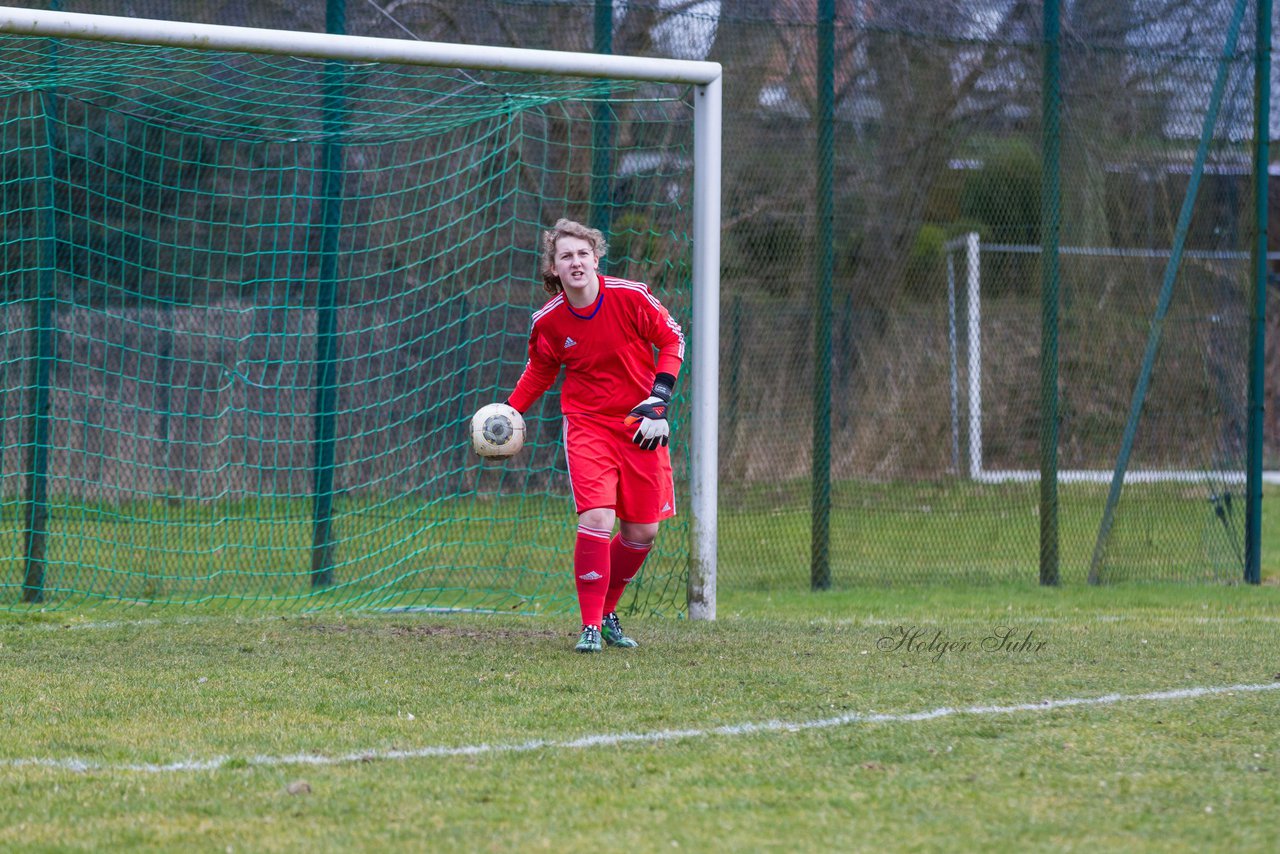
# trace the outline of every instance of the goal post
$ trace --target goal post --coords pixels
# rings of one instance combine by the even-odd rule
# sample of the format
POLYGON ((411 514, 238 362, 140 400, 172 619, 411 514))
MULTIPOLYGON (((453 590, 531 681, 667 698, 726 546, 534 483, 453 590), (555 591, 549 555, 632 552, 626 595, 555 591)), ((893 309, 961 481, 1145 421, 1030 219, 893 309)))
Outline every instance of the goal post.
MULTIPOLYGON (((689 493, 689 556, 687 560, 687 588, 685 592, 686 607, 690 617, 708 621, 716 617, 717 531, 717 472, 718 468, 717 445, 718 426, 717 422, 718 366, 719 284, 719 231, 721 227, 721 112, 721 68, 717 62, 648 58, 632 56, 588 54, 577 52, 514 49, 504 47, 456 45, 382 38, 335 35, 328 33, 316 33, 281 31, 269 29, 234 27, 144 19, 111 17, 98 15, 56 12, 34 9, 0 8, 0 35, 7 37, 29 37, 44 40, 64 40, 68 42, 90 42, 107 45, 130 45, 199 52, 218 52, 224 54, 268 56, 275 58, 322 60, 326 63, 367 64, 387 65, 391 67, 421 67, 439 69, 459 69, 467 73, 526 74, 551 78, 569 78, 578 81, 623 81, 633 86, 650 85, 673 85, 685 87, 690 92, 689 107, 692 114, 692 152, 684 166, 681 155, 672 155, 671 160, 677 164, 663 167, 668 173, 654 175, 652 182, 676 182, 675 173, 683 169, 692 169, 686 201, 691 203, 691 218, 687 225, 687 237, 679 237, 686 242, 689 255, 686 260, 680 260, 680 247, 653 263, 658 269, 673 279, 687 277, 689 300, 690 364, 686 371, 690 399, 689 416, 689 462, 687 473, 689 493)), ((283 381, 277 384, 275 378, 284 374, 284 364, 259 364, 252 362, 259 375, 248 375, 249 371, 241 367, 251 362, 237 361, 235 356, 229 356, 229 363, 210 358, 211 373, 197 382, 204 383, 206 392, 218 392, 215 385, 239 383, 251 394, 258 394, 265 388, 275 392, 275 398, 282 397, 283 381)), ((63 458, 72 453, 88 453, 87 459, 100 464, 121 462, 111 457, 111 453, 100 448, 95 451, 73 446, 76 439, 66 437, 78 429, 84 435, 92 434, 92 442, 107 442, 110 437, 104 438, 105 430, 89 430, 81 424, 73 424, 74 418, 53 423, 50 419, 50 411, 32 413, 35 423, 38 436, 41 423, 52 426, 62 437, 51 441, 65 443, 55 451, 63 458)), ((468 304, 475 308, 475 301, 481 297, 470 297, 466 294, 449 293, 447 297, 443 295, 433 308, 448 321, 450 332, 461 338, 471 326, 485 326, 480 331, 480 343, 486 343, 485 334, 495 335, 488 327, 489 320, 471 322, 466 313, 468 304)), ((485 239, 476 238, 475 243, 497 242, 497 238, 489 237, 501 227, 517 225, 527 233, 540 224, 525 214, 527 203, 519 199, 535 194, 518 188, 508 192, 516 201, 508 201, 506 196, 502 197, 508 208, 503 210, 501 215, 495 214, 484 223, 485 239), (505 225, 493 224, 499 220, 505 225)), ((28 545, 26 556, 27 572, 23 587, 27 600, 38 600, 38 584, 44 577, 44 563, 47 559, 45 545, 42 540, 47 533, 42 523, 36 531, 30 524, 24 532, 28 545), (31 595, 34 589, 37 595, 31 595)), ((33 78, 19 83, 18 88, 27 88, 32 91, 40 91, 42 87, 58 87, 65 71, 65 59, 51 49, 50 69, 33 68, 33 78)), ((581 92, 519 92, 515 95, 504 95, 509 102, 516 102, 516 109, 520 109, 520 104, 540 105, 561 102, 572 105, 573 99, 593 96, 588 89, 581 92)), ((372 192, 361 203, 368 209, 365 227, 393 234, 394 239, 403 239, 396 235, 396 225, 390 225, 384 210, 388 203, 380 192, 372 192)), ((410 560, 404 556, 404 543, 391 537, 388 542, 375 544, 374 548, 385 549, 388 553, 384 561, 390 576, 402 579, 410 560)), ((379 495, 374 501, 385 502, 379 506, 384 509, 394 501, 405 498, 408 493, 397 493, 389 487, 390 479, 380 477, 355 486, 359 488, 366 488, 370 495, 379 495), (384 497, 389 490, 393 493, 391 498, 384 497)), ((452 407, 463 407, 474 397, 475 389, 463 389, 463 391, 437 392, 430 385, 436 382, 435 376, 418 380, 422 384, 414 390, 421 394, 442 394, 452 407)), ((284 290, 284 319, 279 322, 292 329, 299 323, 303 329, 311 321, 287 314, 294 308, 287 302, 293 298, 287 289, 295 283, 296 275, 290 273, 283 278, 293 278, 281 286, 284 290)), ((349 382, 349 378, 344 379, 343 370, 358 373, 368 365, 370 354, 352 360, 352 364, 330 365, 330 379, 335 383, 349 382)), ((182 108, 180 97, 169 97, 164 106, 166 117, 175 117, 186 124, 186 131, 210 118, 206 113, 193 118, 183 118, 176 112, 182 108)), ((124 542, 113 545, 115 557, 132 549, 147 553, 147 560, 156 560, 156 554, 164 554, 165 547, 124 542)), ((393 602, 393 597, 381 590, 379 584, 372 584, 375 594, 362 593, 362 598, 329 598, 328 603, 377 602, 393 602)), ((163 365, 172 375, 174 358, 170 351, 147 352, 145 357, 132 357, 151 364, 163 365)), ((241 398, 235 397, 239 392, 231 391, 209 405, 219 412, 235 411, 242 406, 241 398)), ((246 134, 274 117, 264 118, 265 112, 246 118, 246 129, 226 134, 231 141, 224 144, 229 147, 236 145, 236 133, 246 134)), ((146 593, 147 585, 154 583, 161 586, 172 579, 159 578, 142 584, 143 593, 107 594, 105 598, 165 599, 164 595, 155 596, 146 593)), ((205 145, 218 149, 224 143, 219 141, 203 141, 195 137, 184 137, 183 140, 171 142, 170 149, 184 151, 187 146, 199 147, 205 145)), ((251 164, 252 168, 244 168, 244 173, 235 178, 223 182, 224 186, 236 186, 239 192, 239 184, 260 180, 258 173, 262 171, 257 164, 251 164)), ((253 223, 222 223, 214 224, 200 223, 200 227, 230 233, 234 227, 240 237, 251 229, 253 223)), ((32 505, 47 500, 41 496, 35 503, 29 491, 19 505, 27 520, 44 515, 45 511, 32 505)), ((327 99, 323 110, 319 109, 314 91, 302 111, 311 110, 311 114, 323 114, 325 123, 332 123, 332 110, 327 99)), ((203 600, 217 596, 194 588, 187 588, 186 592, 169 594, 169 600, 203 600)), ((451 131, 470 117, 476 110, 469 104, 465 104, 448 118, 452 123, 446 130, 451 131)), ((457 553, 466 553, 468 561, 479 560, 479 565, 467 567, 472 576, 489 570, 488 559, 471 557, 471 549, 458 547, 457 553)), ((21 156, 27 157, 31 146, 30 131, 19 131, 18 142, 10 143, 21 156), (27 133, 29 137, 23 140, 21 133, 27 133)), ((239 86, 238 69, 218 71, 226 78, 217 80, 219 86, 239 86)), ((401 379, 402 367, 388 367, 388 388, 401 388, 404 384, 401 379)), ((441 461, 434 465, 447 476, 461 476, 457 461, 441 461)), ((44 483, 47 472, 27 470, 19 473, 25 483, 44 483)), ((493 357, 485 356, 485 365, 493 365, 493 370, 486 368, 491 376, 504 365, 511 366, 511 360, 504 360, 501 355, 493 357)), ((492 182, 493 174, 500 169, 499 165, 489 164, 482 167, 475 181, 492 182)), ((203 553, 210 548, 219 549, 221 545, 209 543, 210 525, 200 524, 201 535, 206 538, 197 550, 203 553)), ((461 237, 438 252, 448 260, 448 252, 461 252, 467 241, 461 237)), ((666 143, 654 143, 652 138, 663 138, 663 134, 650 133, 648 138, 638 132, 636 145, 666 145, 666 143)), ((570 108, 565 106, 546 124, 567 124, 570 108)), ((554 146, 567 144, 557 138, 547 137, 536 141, 543 149, 550 150, 554 146)), ((400 103, 396 109, 402 110, 386 119, 389 124, 404 119, 411 109, 400 103)), ((523 590, 512 590, 507 597, 521 603, 537 593, 528 593, 523 590)), ((220 316, 228 325, 244 324, 235 312, 224 312, 220 316)), ((642 106, 659 99, 646 91, 633 97, 642 106)), ((301 363, 290 368, 308 384, 313 381, 302 376, 312 368, 301 363)), ((276 593, 266 594, 263 598, 306 598, 308 594, 276 593)), ((129 576, 132 571, 128 566, 109 567, 112 575, 129 576)), ((273 448, 275 455, 286 455, 292 451, 282 441, 273 448)), ((165 145, 147 139, 145 133, 160 133, 153 130, 137 132, 143 139, 142 145, 165 145)), ((170 416, 174 415, 173 410, 160 413, 159 420, 164 421, 166 430, 170 429, 170 416)), ((235 494, 244 501, 256 498, 251 489, 245 489, 235 494)), ((96 597, 101 593, 96 588, 91 590, 74 589, 69 592, 96 597)), ((376 133, 390 133, 378 130, 380 118, 373 115, 367 121, 376 133)), ((215 442, 227 443, 229 437, 244 439, 224 430, 224 434, 214 438, 215 442)), ((384 296, 371 302, 370 315, 377 315, 384 296)), ((669 234, 655 225, 652 233, 648 233, 649 238, 665 237, 669 234)), ((472 168, 465 155, 454 155, 454 159, 466 169, 472 168)), ((297 173, 303 166, 288 163, 279 171, 283 173, 290 169, 297 173)), ((162 498, 168 487, 146 494, 148 498, 162 498)), ((540 576, 531 583, 535 590, 549 583, 540 576)), ((512 278, 525 272, 532 283, 532 268, 525 271, 511 270, 512 278)), ((12 405, 5 405, 4 420, 13 419, 12 405)), ((63 465, 65 469, 76 469, 76 465, 68 465, 64 462, 47 462, 40 465, 63 465)), ((530 543, 529 548, 532 553, 546 548, 542 543, 530 543)), ((590 203, 567 193, 564 198, 571 198, 575 204, 585 205, 590 203)), ((387 438, 399 452, 404 448, 396 445, 408 440, 387 438)), ((179 501, 186 496, 179 491, 177 495, 169 494, 169 501, 179 501)), ((93 319, 83 323, 110 323, 120 318, 114 318, 109 320, 93 319)), ((276 193, 275 204, 283 204, 279 199, 290 194, 286 191, 276 193)), ((489 376, 489 389, 498 389, 498 380, 489 376)), ((209 258, 202 256, 199 264, 192 262, 191 266, 209 265, 209 258)), ((632 257, 631 261, 638 266, 644 266, 645 259, 632 257)), ((64 480, 78 475, 62 471, 58 475, 64 480)), ((278 568, 271 567, 263 571, 265 575, 278 574, 278 568)), ((279 238, 287 229, 282 228, 271 234, 271 238, 279 238)), ((123 587, 133 590, 134 579, 126 579, 123 587)), ((360 420, 361 412, 348 412, 354 422, 360 420)), ((191 426, 192 430, 209 430, 209 424, 191 426)), ((121 83, 126 87, 136 86, 136 82, 126 78, 121 83)), ((125 378, 131 383, 143 381, 137 376, 130 375, 125 378)), ((318 439, 325 428, 317 423, 315 434, 318 439)), ((78 542, 90 542, 93 537, 81 534, 78 542)), ((450 359, 457 363, 464 356, 454 352, 450 359)), ((283 553, 286 549, 281 545, 273 545, 274 552, 283 553)), ((237 248, 229 245, 222 249, 233 255, 237 248)), ((418 531, 438 522, 419 523, 418 531)), ((183 175, 178 173, 175 182, 190 181, 183 175)), ((335 493, 352 487, 349 483, 346 488, 335 484, 335 493)), ((333 124, 324 124, 326 134, 333 131, 333 124)), ((674 211, 685 209, 683 203, 671 206, 674 211)), ((38 334, 38 330, 27 329, 28 338, 38 334)), ((486 471, 474 472, 477 479, 484 478, 486 471)), ((87 490, 98 498, 102 489, 87 490)), ((288 266, 289 260, 272 259, 282 265, 288 266)), ((369 568, 362 564, 357 572, 370 572, 369 568)), ((38 233, 31 242, 42 246, 38 233)), ((82 345, 86 351, 92 350, 93 343, 87 343, 82 345)), ((66 568, 75 561, 62 557, 66 568)), ((421 346, 422 338, 412 341, 413 347, 421 346)), ((0 462, 0 480, 5 474, 3 462, 0 462)), ((171 453, 174 442, 161 443, 170 445, 164 452, 171 453)), ((118 484, 104 490, 120 492, 118 484)), ((325 214, 323 223, 337 225, 329 221, 329 215, 325 214)), ((429 166, 419 166, 423 173, 430 172, 429 166)), ((497 608, 514 607, 503 601, 497 608)), ((115 264, 120 264, 119 256, 109 259, 115 264)), ((146 270, 133 270, 132 274, 146 274, 146 270)), ((414 318, 412 323, 426 323, 421 318, 414 318)), ((170 398, 170 391, 164 393, 167 406, 170 398)), ((124 356, 122 364, 129 364, 130 356, 124 356)), ((183 238, 173 238, 174 246, 181 242, 183 238)), ((172 157, 172 152, 166 149, 163 156, 172 157)), ((226 155, 230 161, 242 155, 226 155)), ((369 351, 381 359, 381 351, 369 351)), ((323 370, 316 369, 316 376, 325 375, 323 370)), ((88 361, 96 360, 98 356, 85 356, 88 361)), ((30 429, 19 425, 9 430, 30 429)), ((110 293, 104 297, 94 297, 111 301, 110 293)), ((91 366, 100 374, 99 367, 96 362, 91 366)), ((93 403, 86 401, 83 405, 92 409, 93 403)), ((504 316, 494 323, 507 323, 504 316)), ((85 192, 99 192, 98 188, 90 188, 85 192)), ((388 257, 397 256, 396 252, 388 251, 388 257)), ((454 583, 447 580, 440 584, 447 586, 454 583)), ((489 132, 476 131, 476 138, 481 138, 480 134, 489 132)), ((147 443, 158 437, 146 436, 147 443)), ((588 125, 591 119, 587 117, 581 121, 588 125)), ((425 131, 424 133, 444 133, 446 131, 425 131)), ((270 81, 262 83, 265 92, 270 81)), ((370 338, 379 337, 373 329, 370 338)), ((632 225, 632 230, 641 229, 640 225, 632 225)), ((427 215, 418 213, 419 219, 425 219, 427 215)), ((297 205, 299 200, 294 196, 292 204, 297 205)), ((37 222, 35 217, 22 222, 37 222)), ((363 427, 357 424, 354 435, 363 427)), ((449 452, 457 452, 457 447, 450 447, 449 452)), ((465 435, 465 431, 459 430, 458 437, 465 435)), ((119 372, 110 379, 120 379, 119 372)), ((225 469, 222 462, 215 469, 225 469)), ((117 68, 111 73, 119 74, 121 69, 117 68)), ((251 415, 260 416, 261 412, 254 411, 251 415)), ((203 566, 196 576, 206 571, 203 566)), ((247 211, 242 215, 246 218, 251 215, 247 211)), ((6 342, 6 348, 16 346, 6 342)), ((288 488, 282 491, 288 498, 288 488)), ((472 602, 463 597, 460 602, 472 602)), ((342 344, 338 343, 337 350, 342 350, 342 344)), ((218 495, 225 497, 226 489, 218 495)), ((62 575, 75 574, 69 570, 62 575)), ((100 143, 96 136, 92 143, 100 143)), ((339 589, 343 580, 339 575, 339 589)), ((219 182, 210 181, 209 187, 219 182)), ((388 581, 387 585, 394 586, 393 581, 388 581)), ((127 233, 119 238, 128 239, 127 233)), ((115 95, 110 95, 107 100, 114 99, 115 95)), ((110 175, 113 180, 120 175, 110 175)), ((530 296, 530 303, 537 297, 530 296)), ((611 94, 599 97, 615 97, 611 94)), ((442 94, 438 100, 446 100, 442 94)), ((91 337, 85 341, 97 341, 91 337)), ((174 589, 183 585, 174 584, 174 589)), ((408 228, 399 224, 397 228, 408 228)), ((637 239, 634 243, 645 243, 637 239)), ((77 365, 87 369, 88 365, 77 365)), ((291 388, 289 394, 297 390, 291 388)), ((0 499, 4 490, 0 489, 0 499)), ((343 465, 340 461, 334 466, 343 465)), ((227 595, 224 589, 220 594, 227 595)), ((311 200, 302 200, 309 204, 311 200)), ((336 333, 342 335, 342 329, 336 333)), ((564 184, 571 180, 566 178, 564 184)), ((315 124, 320 127, 317 119, 315 124)))

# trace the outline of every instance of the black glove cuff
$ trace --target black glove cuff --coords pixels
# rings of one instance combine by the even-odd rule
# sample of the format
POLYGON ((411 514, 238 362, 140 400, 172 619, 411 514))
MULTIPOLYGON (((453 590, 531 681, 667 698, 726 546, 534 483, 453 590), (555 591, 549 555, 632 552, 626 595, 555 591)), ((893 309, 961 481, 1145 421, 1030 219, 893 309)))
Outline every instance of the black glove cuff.
POLYGON ((675 377, 667 373, 658 373, 655 377, 651 395, 659 398, 668 403, 670 402, 675 381, 675 377))

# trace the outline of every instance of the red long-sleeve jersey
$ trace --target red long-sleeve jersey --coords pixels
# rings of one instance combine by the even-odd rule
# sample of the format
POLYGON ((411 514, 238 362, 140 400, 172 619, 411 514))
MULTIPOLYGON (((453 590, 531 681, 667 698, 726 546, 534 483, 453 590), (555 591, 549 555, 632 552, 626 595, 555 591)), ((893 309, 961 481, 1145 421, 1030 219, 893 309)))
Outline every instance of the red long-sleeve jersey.
POLYGON ((562 413, 623 418, 650 393, 657 372, 677 376, 684 357, 685 340, 680 326, 643 283, 600 275, 600 292, 595 304, 582 310, 571 307, 561 292, 533 314, 528 349, 528 360, 508 403, 523 413, 554 383, 562 365, 566 370, 561 392, 562 413))

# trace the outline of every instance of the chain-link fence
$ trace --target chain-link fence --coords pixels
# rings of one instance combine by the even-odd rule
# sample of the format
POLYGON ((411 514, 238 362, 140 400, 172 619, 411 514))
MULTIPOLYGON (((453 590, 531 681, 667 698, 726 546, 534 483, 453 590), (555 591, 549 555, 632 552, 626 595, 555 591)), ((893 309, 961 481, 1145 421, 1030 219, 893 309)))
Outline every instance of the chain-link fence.
MULTIPOLYGON (((809 584, 816 506, 829 507, 830 579, 836 585, 1036 579, 1040 551, 1041 347, 1046 239, 1042 3, 1016 0, 876 3, 843 0, 833 3, 834 62, 824 79, 818 65, 821 0, 696 0, 684 2, 309 0, 67 0, 54 6, 73 11, 312 31, 338 26, 348 34, 716 60, 724 65, 720 587, 801 589, 809 584), (829 189, 816 168, 823 83, 831 86, 834 161, 829 189), (815 417, 831 419, 830 466, 815 479, 815 417), (818 318, 830 321, 831 371, 814 371, 818 318), (821 246, 818 198, 831 192, 833 243, 821 246), (818 287, 828 251, 833 272, 830 302, 818 287)), ((1060 171, 1058 301, 1058 456, 1065 474, 1059 486, 1062 579, 1240 579, 1242 570, 1253 125, 1254 5, 1196 0, 1081 0, 1063 5, 1060 63, 1060 171), (1136 421, 1129 418, 1163 291, 1172 295, 1136 421), (1107 489, 1132 432, 1129 480, 1112 508, 1107 489)), ((1274 435, 1267 435, 1267 468, 1278 461, 1274 435)))

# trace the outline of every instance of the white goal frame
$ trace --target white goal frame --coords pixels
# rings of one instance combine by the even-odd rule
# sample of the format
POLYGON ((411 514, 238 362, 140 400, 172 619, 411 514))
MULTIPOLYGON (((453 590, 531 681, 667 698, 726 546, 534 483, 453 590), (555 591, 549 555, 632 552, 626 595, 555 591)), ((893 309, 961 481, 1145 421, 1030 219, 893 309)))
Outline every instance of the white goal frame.
POLYGON ((682 84, 694 87, 694 155, 691 329, 698 349, 691 371, 690 562, 688 592, 688 617, 708 621, 716 617, 718 424, 722 67, 714 62, 480 46, 239 27, 0 7, 0 32, 18 35, 341 60, 682 84))
MULTIPOLYGON (((981 281, 981 242, 978 232, 969 232, 947 242, 944 246, 948 292, 949 360, 952 459, 957 471, 964 470, 973 481, 984 483, 1030 482, 1040 480, 1039 469, 987 469, 984 464, 982 411, 983 389, 981 281), (960 380, 961 354, 959 344, 961 323, 966 331, 968 346, 964 364, 967 381, 962 389, 960 380), (962 443, 961 406, 967 403, 967 443, 962 443), (965 317, 959 317, 958 301, 961 287, 965 295, 965 317), (956 257, 964 258, 957 266, 956 257), (961 462, 963 444, 965 460, 961 462)), ((1211 478, 1230 483, 1245 483, 1246 470, 1131 469, 1125 471, 1124 483, 1202 483, 1211 478)), ((1061 254, 1127 257, 1168 258, 1170 250, 1104 249, 1092 247, 1060 247, 1061 254)), ((1112 469, 1063 469, 1057 474, 1060 482, 1110 484, 1114 474, 1112 469)), ((1184 257, 1206 256, 1221 259, 1248 260, 1248 253, 1185 251, 1184 257)), ((1040 246, 993 244, 988 250, 1032 254, 1040 252, 1040 246)), ((1263 482, 1280 484, 1280 471, 1264 471, 1263 482)), ((1269 259, 1280 258, 1280 253, 1269 253, 1269 259)))

